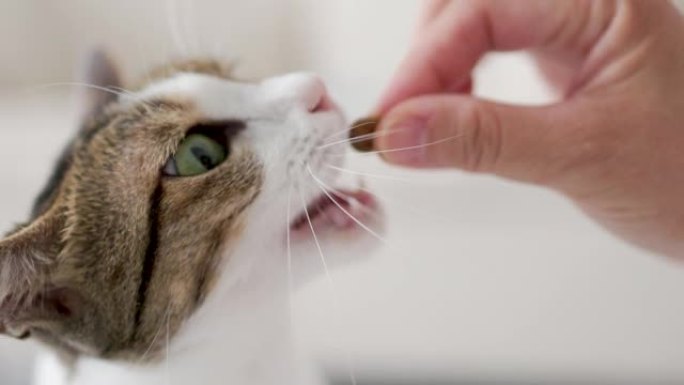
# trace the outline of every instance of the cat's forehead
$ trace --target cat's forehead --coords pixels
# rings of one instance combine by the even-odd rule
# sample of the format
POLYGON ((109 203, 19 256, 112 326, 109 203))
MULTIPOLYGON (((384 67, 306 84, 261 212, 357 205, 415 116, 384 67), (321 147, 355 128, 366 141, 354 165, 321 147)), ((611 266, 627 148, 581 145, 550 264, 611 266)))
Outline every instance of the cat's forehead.
POLYGON ((141 101, 164 100, 172 101, 182 104, 191 105, 203 119, 214 120, 229 118, 241 118, 246 119, 251 118, 261 112, 259 107, 264 99, 261 91, 257 84, 239 82, 201 73, 182 72, 150 84, 138 92, 130 96, 125 96, 123 100, 131 105, 141 101))
POLYGON ((238 81, 228 77, 218 75, 214 72, 179 71, 150 83, 135 93, 123 95, 120 101, 131 106, 140 102, 162 100, 191 106, 202 120, 212 120, 234 119, 243 120, 272 120, 283 117, 295 109, 310 109, 315 107, 321 99, 320 82, 315 76, 303 73, 297 73, 269 78, 256 82, 238 81))

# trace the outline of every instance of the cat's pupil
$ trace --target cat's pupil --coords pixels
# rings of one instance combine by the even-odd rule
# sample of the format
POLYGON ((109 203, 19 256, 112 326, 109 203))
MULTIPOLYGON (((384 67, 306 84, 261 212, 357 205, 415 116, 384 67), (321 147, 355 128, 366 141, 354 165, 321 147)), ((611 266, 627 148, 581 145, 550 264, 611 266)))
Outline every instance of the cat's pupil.
POLYGON ((209 168, 212 166, 212 162, 210 158, 207 156, 202 156, 200 159, 201 163, 206 167, 209 168))
POLYGON ((196 158, 200 161, 205 168, 209 169, 213 167, 214 166, 212 158, 208 155, 206 153, 202 148, 196 147, 192 147, 191 151, 196 158))

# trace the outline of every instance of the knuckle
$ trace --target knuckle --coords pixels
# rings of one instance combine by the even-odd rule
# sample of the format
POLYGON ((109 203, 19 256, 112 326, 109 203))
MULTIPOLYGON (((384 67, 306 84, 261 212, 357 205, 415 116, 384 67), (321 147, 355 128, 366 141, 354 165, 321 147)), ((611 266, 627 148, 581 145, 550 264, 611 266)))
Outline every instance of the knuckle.
POLYGON ((502 143, 502 130, 501 123, 498 117, 494 112, 475 103, 471 103, 462 110, 459 125, 461 128, 460 132, 463 137, 459 142, 461 147, 461 166, 465 171, 480 172, 487 172, 495 169, 501 155, 502 143))

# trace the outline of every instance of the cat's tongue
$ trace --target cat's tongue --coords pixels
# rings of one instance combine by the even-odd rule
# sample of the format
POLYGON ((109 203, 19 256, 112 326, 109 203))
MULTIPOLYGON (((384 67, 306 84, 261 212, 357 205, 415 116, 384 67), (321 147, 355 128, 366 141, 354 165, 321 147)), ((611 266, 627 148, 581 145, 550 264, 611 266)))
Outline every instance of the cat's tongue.
POLYGON ((362 224, 368 216, 373 215, 377 206, 375 198, 370 194, 365 191, 340 191, 332 193, 323 194, 309 205, 306 210, 297 216, 291 225, 291 230, 296 233, 311 233, 311 226, 316 233, 332 228, 339 230, 344 230, 353 228, 362 224))

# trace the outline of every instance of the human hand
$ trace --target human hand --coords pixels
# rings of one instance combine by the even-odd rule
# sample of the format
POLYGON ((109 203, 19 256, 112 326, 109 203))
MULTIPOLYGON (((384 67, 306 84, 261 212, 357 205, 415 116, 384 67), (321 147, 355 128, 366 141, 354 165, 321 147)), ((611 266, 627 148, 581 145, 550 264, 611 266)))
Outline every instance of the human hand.
POLYGON ((452 167, 474 172, 489 173, 516 180, 550 187, 566 195, 598 222, 625 239, 646 248, 665 254, 684 258, 684 21, 674 6, 665 0, 587 0, 565 1, 531 0, 434 0, 429 2, 414 44, 376 109, 383 117, 376 146, 386 160, 395 164, 419 168, 452 167), (504 51, 529 49, 551 82, 565 95, 562 101, 544 107, 522 107, 484 101, 469 95, 471 73, 480 58, 488 51, 504 51), (402 151, 386 151, 408 147, 415 149, 402 151))

